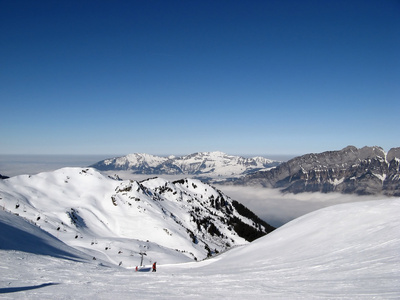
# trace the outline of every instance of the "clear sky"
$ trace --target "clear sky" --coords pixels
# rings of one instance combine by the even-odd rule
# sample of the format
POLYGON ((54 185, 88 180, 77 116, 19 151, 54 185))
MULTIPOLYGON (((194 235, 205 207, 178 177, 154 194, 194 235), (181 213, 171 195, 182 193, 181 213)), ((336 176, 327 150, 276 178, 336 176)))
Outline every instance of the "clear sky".
POLYGON ((156 154, 188 154, 193 152, 218 150, 231 154, 301 154, 341 149, 349 144, 358 147, 378 145, 387 150, 400 146, 400 1, 396 0, 331 0, 266 0, 132 1, 39 1, 0 0, 0 154, 125 154, 137 152, 156 154))

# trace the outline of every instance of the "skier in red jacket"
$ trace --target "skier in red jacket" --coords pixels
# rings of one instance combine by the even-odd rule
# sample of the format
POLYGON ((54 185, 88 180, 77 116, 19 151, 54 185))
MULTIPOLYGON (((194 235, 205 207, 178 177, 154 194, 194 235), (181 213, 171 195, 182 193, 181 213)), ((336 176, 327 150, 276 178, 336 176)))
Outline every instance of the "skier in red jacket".
POLYGON ((156 272, 156 262, 154 262, 152 266, 152 272, 156 272))

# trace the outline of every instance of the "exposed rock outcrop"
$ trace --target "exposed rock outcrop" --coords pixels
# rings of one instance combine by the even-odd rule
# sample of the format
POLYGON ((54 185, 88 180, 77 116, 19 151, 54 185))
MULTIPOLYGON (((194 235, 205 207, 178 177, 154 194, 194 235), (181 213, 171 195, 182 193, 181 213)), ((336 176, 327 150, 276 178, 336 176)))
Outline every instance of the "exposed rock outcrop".
POLYGON ((380 193, 392 196, 400 196, 400 173, 399 169, 400 155, 400 148, 393 148, 386 154, 382 148, 378 147, 364 147, 359 149, 353 146, 349 146, 339 151, 331 151, 315 154, 308 154, 294 158, 280 165, 273 169, 248 175, 236 180, 230 182, 236 185, 260 185, 264 187, 275 188, 279 188, 286 192, 298 193, 303 192, 330 192, 353 193, 361 195, 376 194, 380 193))

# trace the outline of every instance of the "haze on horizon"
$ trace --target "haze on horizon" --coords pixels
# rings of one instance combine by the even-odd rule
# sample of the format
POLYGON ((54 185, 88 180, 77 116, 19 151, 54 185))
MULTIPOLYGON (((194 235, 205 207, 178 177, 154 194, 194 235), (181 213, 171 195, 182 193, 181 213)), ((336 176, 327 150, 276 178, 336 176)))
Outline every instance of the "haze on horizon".
POLYGON ((2 33, 0 83, 1 97, 0 154, 78 154, 95 155, 109 153, 189 154, 194 152, 219 150, 229 154, 257 155, 261 154, 292 155, 338 150, 348 146, 380 146, 386 150, 399 146, 398 113, 400 109, 400 56, 400 4, 397 0, 377 1, 369 0, 343 1, 290 0, 274 1, 83 1, 18 1, 0 1, 0 29, 2 33))

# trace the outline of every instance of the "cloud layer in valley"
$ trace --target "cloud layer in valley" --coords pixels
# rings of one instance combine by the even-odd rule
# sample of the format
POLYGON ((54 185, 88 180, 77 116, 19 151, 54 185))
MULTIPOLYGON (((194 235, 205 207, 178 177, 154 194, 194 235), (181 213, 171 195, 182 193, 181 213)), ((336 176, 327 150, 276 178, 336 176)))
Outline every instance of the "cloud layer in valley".
POLYGON ((381 195, 362 196, 333 193, 326 194, 320 193, 301 193, 297 194, 287 193, 281 193, 279 189, 272 189, 253 187, 231 186, 215 186, 220 190, 232 198, 242 203, 264 220, 273 226, 278 227, 300 216, 319 209, 337 204, 381 199, 386 197, 381 195))

